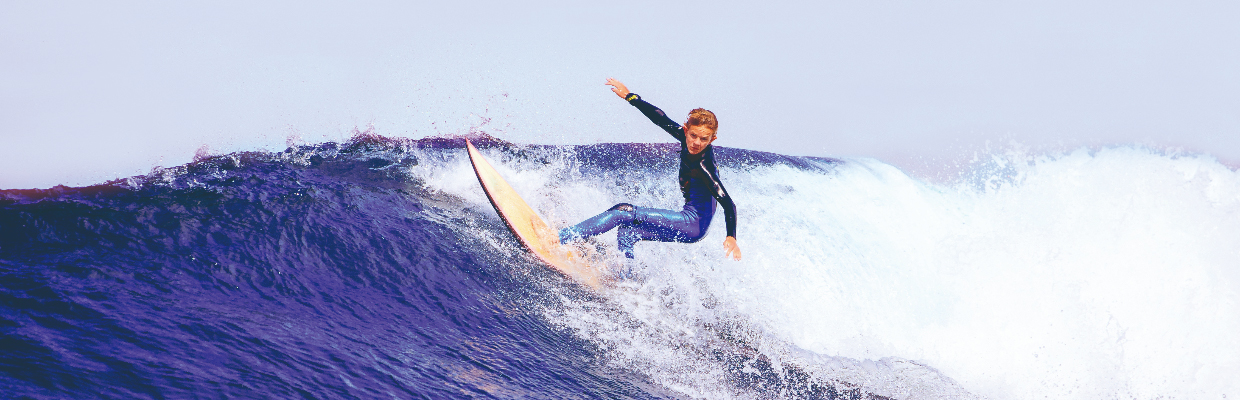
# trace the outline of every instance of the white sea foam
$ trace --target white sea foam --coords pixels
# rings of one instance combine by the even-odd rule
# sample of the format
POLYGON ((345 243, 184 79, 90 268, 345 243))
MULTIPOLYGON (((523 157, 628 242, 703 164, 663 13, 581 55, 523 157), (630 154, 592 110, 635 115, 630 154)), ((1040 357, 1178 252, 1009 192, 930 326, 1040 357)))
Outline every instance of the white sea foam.
MULTIPOLYGON (((740 208, 739 235, 745 261, 724 261, 722 213, 706 239, 695 245, 640 242, 636 251, 649 278, 608 291, 608 303, 573 303, 546 311, 550 318, 606 348, 613 364, 648 374, 653 381, 691 396, 713 398, 752 396, 723 384, 727 374, 711 349, 759 352, 777 364, 795 365, 819 380, 856 383, 875 393, 896 398, 960 398, 966 391, 992 399, 1090 399, 1219 398, 1240 396, 1240 241, 1240 174, 1207 157, 1169 155, 1140 148, 1123 147, 1034 158, 1017 152, 996 156, 965 181, 952 185, 929 185, 876 160, 852 159, 827 174, 776 166, 746 170, 724 169, 721 175, 740 208), (729 340, 721 340, 719 326, 729 326, 729 340)), ((553 224, 573 223, 621 201, 674 209, 680 200, 674 177, 638 184, 641 192, 573 177, 571 166, 511 167, 496 165, 553 224)), ((444 188, 487 208, 486 200, 461 188, 457 172, 437 178, 444 188)), ((599 239, 614 244, 614 233, 599 239)))

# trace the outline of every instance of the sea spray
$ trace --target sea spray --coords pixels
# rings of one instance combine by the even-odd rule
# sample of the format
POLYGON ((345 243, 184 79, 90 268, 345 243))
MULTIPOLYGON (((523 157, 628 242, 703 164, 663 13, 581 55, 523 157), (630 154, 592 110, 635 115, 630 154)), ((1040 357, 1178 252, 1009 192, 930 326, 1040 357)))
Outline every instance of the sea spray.
MULTIPOLYGON (((1238 392, 1233 376, 1240 374, 1240 347, 1227 332, 1240 331, 1237 284, 1240 273, 1240 175, 1209 157, 1163 153, 1138 147, 1120 147, 1038 156, 1015 152, 997 154, 955 184, 935 185, 909 177, 897 169, 874 160, 815 161, 821 168, 785 164, 751 165, 724 162, 723 178, 740 206, 740 241, 746 260, 734 263, 723 258, 719 228, 697 245, 642 243, 637 246, 647 278, 631 290, 614 291, 609 298, 630 308, 582 307, 549 313, 552 319, 609 348, 615 364, 653 373, 656 381, 692 394, 709 397, 737 395, 734 388, 719 383, 739 381, 725 360, 711 354, 741 332, 732 352, 761 354, 775 366, 770 389, 790 390, 779 383, 780 368, 793 368, 822 381, 847 381, 876 394, 898 398, 957 398, 971 392, 992 398, 1211 398, 1238 392)), ((560 223, 572 223, 620 201, 675 209, 680 201, 672 172, 642 165, 604 169, 601 175, 578 174, 580 161, 568 156, 565 165, 542 165, 522 183, 560 223)), ((609 249, 615 238, 604 235, 597 242, 609 249)))

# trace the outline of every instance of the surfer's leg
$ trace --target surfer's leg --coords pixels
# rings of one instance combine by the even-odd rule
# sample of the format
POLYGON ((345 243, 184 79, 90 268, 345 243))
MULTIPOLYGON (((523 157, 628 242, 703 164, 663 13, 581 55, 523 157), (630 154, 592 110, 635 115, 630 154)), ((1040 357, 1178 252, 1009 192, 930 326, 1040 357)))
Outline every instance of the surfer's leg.
POLYGON ((617 246, 620 251, 625 254, 626 258, 635 258, 633 247, 635 243, 641 240, 645 233, 639 228, 630 225, 620 226, 617 232, 617 246))
POLYGON ((617 245, 619 250, 628 258, 635 258, 634 251, 634 245, 639 241, 652 241, 671 242, 675 241, 676 234, 665 229, 660 229, 656 226, 647 226, 642 224, 621 225, 617 231, 617 245))
POLYGON ((618 227, 617 236, 618 248, 628 258, 634 258, 633 247, 636 242, 644 240, 666 242, 691 242, 701 237, 700 216, 694 209, 689 207, 681 211, 640 207, 625 203, 621 203, 574 226, 563 229, 559 232, 559 239, 562 244, 603 233, 618 227))
POLYGON ((576 225, 571 227, 565 228, 559 231, 559 237, 561 244, 576 240, 601 234, 621 225, 625 225, 633 223, 636 216, 636 207, 630 204, 624 203, 620 203, 607 210, 576 225))
POLYGON ((635 215, 633 223, 621 225, 617 233, 618 247, 628 258, 634 258, 633 247, 637 241, 683 242, 692 241, 700 237, 700 231, 697 212, 688 211, 678 211, 640 207, 635 207, 635 215))

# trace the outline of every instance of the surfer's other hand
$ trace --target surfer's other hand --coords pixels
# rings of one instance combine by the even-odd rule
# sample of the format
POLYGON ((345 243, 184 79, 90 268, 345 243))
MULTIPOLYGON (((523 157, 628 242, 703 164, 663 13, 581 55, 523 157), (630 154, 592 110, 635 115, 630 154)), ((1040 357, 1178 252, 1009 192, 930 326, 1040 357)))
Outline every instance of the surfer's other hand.
POLYGON ((612 90, 616 94, 623 99, 626 99, 630 93, 630 92, 624 84, 619 81, 612 78, 608 78, 606 85, 614 86, 612 90))
POLYGON ((737 261, 740 261, 742 257, 741 251, 738 246, 735 237, 729 236, 724 240, 723 244, 726 251, 726 255, 732 258, 737 261))

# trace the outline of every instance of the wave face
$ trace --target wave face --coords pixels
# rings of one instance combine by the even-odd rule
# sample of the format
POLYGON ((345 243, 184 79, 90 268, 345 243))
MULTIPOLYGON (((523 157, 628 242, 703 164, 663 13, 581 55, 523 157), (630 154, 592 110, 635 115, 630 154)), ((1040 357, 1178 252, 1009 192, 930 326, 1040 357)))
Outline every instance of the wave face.
MULTIPOLYGON (((721 221, 699 244, 639 243, 635 266, 641 277, 591 293, 531 260, 503 225, 479 188, 460 139, 399 140, 361 134, 350 141, 212 157, 138 177, 90 187, 0 191, 0 344, 0 397, 61 398, 909 398, 1215 398, 1240 395, 1240 344, 1233 338, 1240 325, 1240 175, 1209 158, 1162 154, 1138 148, 1118 148, 1038 158, 1015 153, 995 156, 957 185, 922 183, 879 161, 795 157, 718 147, 722 178, 739 205, 742 263, 723 260, 721 221)), ((480 137, 474 143, 554 227, 574 223, 619 202, 676 209, 680 202, 672 145, 523 146, 480 137)), ((590 243, 610 267, 624 265, 611 232, 590 243)))

